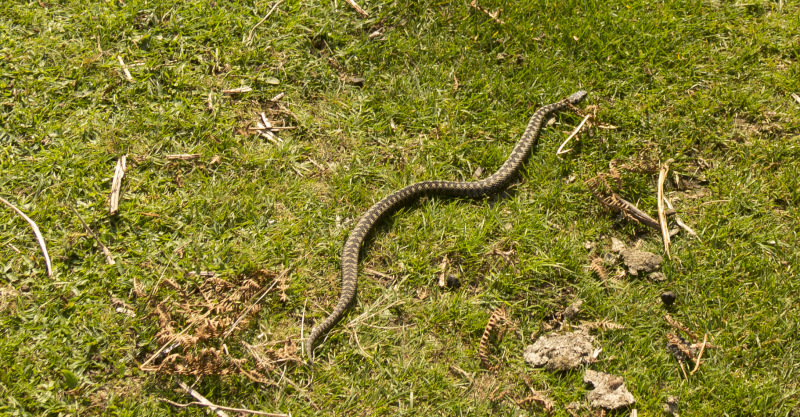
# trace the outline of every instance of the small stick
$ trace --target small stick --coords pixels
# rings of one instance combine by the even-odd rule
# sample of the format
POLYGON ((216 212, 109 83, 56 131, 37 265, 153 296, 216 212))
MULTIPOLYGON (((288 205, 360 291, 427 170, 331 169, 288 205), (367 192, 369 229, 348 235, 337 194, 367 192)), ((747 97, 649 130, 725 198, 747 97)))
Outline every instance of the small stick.
POLYGON ((558 149, 556 154, 559 155, 569 152, 572 149, 563 150, 563 149, 567 142, 577 135, 585 123, 593 115, 589 114, 584 117, 582 121, 574 130, 569 136, 561 145, 558 149))
POLYGON ((679 217, 675 217, 676 224, 685 230, 692 236, 693 236, 699 240, 700 240, 700 238, 698 234, 690 227, 683 222, 682 221, 679 217))
POLYGON ((660 230, 660 225, 657 221, 617 194, 613 193, 609 196, 605 197, 601 195, 589 181, 586 181, 590 191, 595 199, 605 206, 620 211, 627 217, 656 230, 660 230))
POLYGON ((376 277, 388 280, 394 280, 394 277, 391 276, 386 274, 372 269, 366 268, 363 271, 370 275, 376 276, 376 277))
POLYGON ((243 86, 241 87, 234 88, 232 89, 228 89, 222 90, 222 93, 231 95, 236 94, 240 94, 250 92, 252 91, 252 88, 248 86, 243 86))
POLYGON ((123 69, 124 75, 127 81, 132 82, 134 81, 130 72, 128 68, 120 55, 117 55, 118 60, 123 69))
POLYGON ((800 95, 796 94, 797 93, 793 93, 792 92, 791 97, 794 99, 799 103, 800 103, 800 95))
POLYGON ((6 200, 0 197, 0 201, 12 209, 26 221, 31 227, 36 237, 41 250, 45 259, 46 264, 46 268, 48 277, 52 277, 53 274, 51 262, 48 253, 45 242, 41 233, 36 223, 15 206, 6 200))
POLYGON ((259 115, 260 119, 262 123, 265 128, 270 128, 273 126, 264 112, 261 112, 259 115))
POLYGON ((167 159, 170 160, 192 160, 197 159, 201 157, 201 154, 175 154, 171 155, 167 155, 167 159))
POLYGON ((692 375, 698 370, 700 363, 701 358, 705 349, 707 340, 707 333, 705 333, 703 343, 701 347, 700 351, 695 362, 695 364, 694 368, 690 373, 690 375, 692 375))
POLYGON ((361 8, 358 4, 356 4, 354 0, 344 0, 360 14, 364 17, 368 17, 368 13, 361 8))
POLYGON ((671 159, 666 161, 663 167, 661 168, 658 181, 658 214, 660 227, 664 244, 665 251, 668 258, 671 259, 670 250, 669 251, 670 238, 668 225, 664 208, 664 184, 669 168, 669 163, 673 160, 671 159))
POLYGON ((273 131, 280 130, 293 130, 297 128, 297 126, 272 126, 268 127, 248 127, 248 130, 259 131, 269 130, 273 131))
POLYGON ((687 379, 688 381, 688 375, 686 373, 683 363, 683 361, 679 361, 679 364, 683 374, 686 380, 687 379))
POLYGON ((284 0, 281 0, 276 3, 268 13, 251 29, 246 40, 247 43, 251 42, 255 29, 263 23, 274 11, 279 5, 283 3, 284 0))
POLYGON ((455 365, 450 365, 450 370, 458 374, 469 381, 470 383, 474 383, 474 379, 471 377, 469 373, 459 367, 455 365))
MULTIPOLYGON (((305 341, 304 334, 304 325, 305 313, 308 299, 306 298, 303 309, 301 319, 301 335, 300 339, 305 341)), ((301 343, 301 357, 305 357, 304 347, 305 343, 301 343)))
POLYGON ((216 412, 217 415, 221 417, 228 417, 228 414, 223 411, 217 406, 212 403, 202 395, 198 393, 189 386, 179 379, 175 382, 190 395, 199 401, 198 405, 209 407, 210 410, 216 412))
MULTIPOLYGON (((698 239, 699 240, 701 240, 697 233, 690 227, 684 223, 682 221, 676 214, 675 216, 675 220, 678 225, 679 226, 685 230, 692 236, 698 239)), ((674 209, 669 200, 665 197, 664 200, 669 210, 674 210, 674 209)))
POLYGON ((121 188, 121 182, 124 176, 126 169, 126 155, 122 155, 118 160, 115 168, 115 172, 112 181, 109 215, 112 216, 118 214, 119 210, 119 204, 121 188))
POLYGON ((672 326, 672 327, 685 333, 695 341, 698 337, 685 326, 676 320, 669 314, 665 314, 664 318, 666 322, 672 326))
POLYGON ((76 215, 80 221, 86 231, 94 238, 106 257, 107 265, 115 265, 115 262, 109 249, 103 244, 98 235, 93 232, 85 222, 77 211, 74 206, 70 205, 70 207, 76 215))
POLYGON ((276 102, 283 98, 286 95, 284 94, 286 93, 282 92, 278 94, 269 100, 272 102, 276 102))
POLYGON ((209 92, 207 100, 206 105, 207 110, 212 111, 214 110, 212 92, 209 92))
POLYGON ((446 255, 439 266, 440 271, 439 275, 438 284, 440 288, 444 288, 446 285, 446 276, 448 264, 448 259, 446 255))
POLYGON ((639 222, 655 229, 659 231, 659 223, 644 212, 639 209, 634 205, 626 200, 616 195, 614 195, 619 202, 623 204, 628 212, 626 213, 639 222))
POLYGON ((215 277, 216 273, 212 271, 199 271, 199 273, 195 271, 191 271, 187 274, 191 276, 195 275, 199 275, 201 277, 210 278, 215 277))
MULTIPOLYGON (((275 135, 269 130, 260 130, 259 132, 265 137, 270 140, 274 143, 277 141, 284 142, 280 138, 275 135)), ((262 112, 259 114, 261 122, 265 129, 272 129, 273 127, 271 123, 264 112, 262 112)))
POLYGON ((167 403, 175 407, 184 408, 192 406, 199 406, 208 407, 212 409, 216 409, 218 411, 224 410, 239 413, 243 413, 257 415, 277 417, 288 417, 291 415, 283 414, 269 413, 265 412, 236 408, 226 407, 212 404, 209 402, 208 404, 200 402, 195 402, 184 404, 174 402, 167 399, 161 398, 159 401, 167 403))

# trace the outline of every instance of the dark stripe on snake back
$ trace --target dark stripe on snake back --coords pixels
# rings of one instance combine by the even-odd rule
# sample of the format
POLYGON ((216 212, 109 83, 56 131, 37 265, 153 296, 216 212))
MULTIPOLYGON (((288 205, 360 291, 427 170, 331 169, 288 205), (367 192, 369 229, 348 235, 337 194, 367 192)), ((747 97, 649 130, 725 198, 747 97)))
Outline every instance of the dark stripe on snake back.
POLYGON ((359 255, 360 249, 367 235, 381 217, 401 206, 425 194, 430 194, 463 197, 478 197, 493 193, 504 187, 520 167, 538 138, 543 122, 548 115, 581 101, 586 95, 586 91, 580 91, 565 99, 539 108, 532 116, 522 136, 503 165, 492 175, 480 181, 468 182, 438 181, 424 181, 407 186, 387 196, 372 206, 359 220, 343 247, 341 257, 342 285, 340 297, 334 309, 326 319, 312 328, 306 342, 306 354, 312 358, 312 350, 315 342, 320 336, 328 331, 337 323, 356 296, 359 255))

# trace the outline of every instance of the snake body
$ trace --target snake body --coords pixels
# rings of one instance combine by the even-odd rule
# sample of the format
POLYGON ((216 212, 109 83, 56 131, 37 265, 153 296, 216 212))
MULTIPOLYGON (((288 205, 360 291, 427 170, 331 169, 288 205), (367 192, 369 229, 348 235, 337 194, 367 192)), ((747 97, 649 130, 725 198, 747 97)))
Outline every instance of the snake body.
POLYGON ((405 187, 385 197, 368 209, 359 220, 343 246, 341 257, 342 285, 339 299, 331 314, 320 323, 313 327, 306 341, 306 351, 309 357, 312 357, 314 343, 320 336, 328 331, 337 323, 356 296, 359 255, 360 249, 366 237, 381 217, 401 206, 423 195, 428 194, 463 197, 477 197, 493 193, 504 187, 520 167, 538 138, 544 120, 550 114, 580 102, 586 95, 586 91, 580 91, 560 101, 539 108, 532 116, 522 136, 503 165, 492 175, 482 180, 469 182, 437 181, 423 181, 405 187))

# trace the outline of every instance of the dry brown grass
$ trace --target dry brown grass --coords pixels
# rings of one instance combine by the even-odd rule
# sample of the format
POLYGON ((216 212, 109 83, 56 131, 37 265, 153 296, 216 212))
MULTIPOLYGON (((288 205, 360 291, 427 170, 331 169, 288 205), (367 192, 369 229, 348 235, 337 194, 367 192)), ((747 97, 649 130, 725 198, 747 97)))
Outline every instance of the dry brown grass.
POLYGON ((206 278, 202 283, 181 286, 168 279, 163 281, 156 296, 149 299, 150 315, 158 321, 159 331, 156 335, 156 341, 165 347, 139 368, 145 371, 174 375, 189 375, 196 376, 242 374, 257 382, 268 382, 265 375, 273 370, 276 364, 290 361, 299 362, 297 348, 291 339, 281 342, 281 346, 268 348, 263 345, 252 346, 240 340, 239 335, 252 324, 251 320, 257 316, 261 309, 259 302, 266 294, 277 292, 280 300, 285 301, 288 287, 286 271, 279 274, 264 270, 260 270, 247 276, 240 276, 230 280, 213 277, 206 278), (245 355, 237 358, 228 350, 228 346, 241 346, 245 355))

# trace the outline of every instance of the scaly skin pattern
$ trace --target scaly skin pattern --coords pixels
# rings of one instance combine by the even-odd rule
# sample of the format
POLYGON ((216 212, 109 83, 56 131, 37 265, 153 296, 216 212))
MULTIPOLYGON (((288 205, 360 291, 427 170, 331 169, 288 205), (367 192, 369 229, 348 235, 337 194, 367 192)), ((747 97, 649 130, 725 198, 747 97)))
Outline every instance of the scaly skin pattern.
POLYGON ((366 237, 381 217, 401 206, 425 194, 465 197, 478 197, 494 193, 504 187, 520 167, 538 138, 543 122, 548 115, 580 102, 586 95, 586 91, 580 91, 563 100, 540 108, 532 116, 522 136, 503 165, 492 175, 482 180, 473 182, 425 181, 410 185, 387 196, 372 206, 359 220, 343 247, 341 256, 342 274, 342 286, 339 300, 330 315, 320 323, 313 327, 306 341, 306 353, 311 358, 314 344, 319 337, 330 330, 340 319, 355 297, 357 288, 357 279, 360 248, 366 237))

